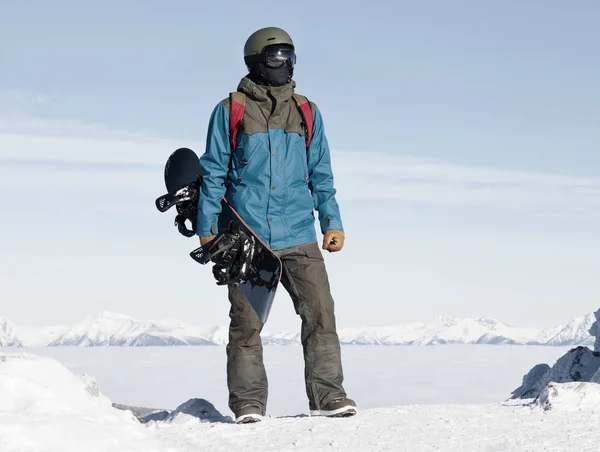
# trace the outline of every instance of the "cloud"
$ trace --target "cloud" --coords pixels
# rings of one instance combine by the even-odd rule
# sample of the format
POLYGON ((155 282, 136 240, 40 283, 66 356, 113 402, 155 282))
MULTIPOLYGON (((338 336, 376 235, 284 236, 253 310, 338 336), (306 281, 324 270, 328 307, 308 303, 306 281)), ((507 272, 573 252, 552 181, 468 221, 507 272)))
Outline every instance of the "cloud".
MULTIPOLYGON (((356 153, 333 151, 332 158, 339 200, 347 201, 390 200, 398 205, 436 207, 495 208, 541 212, 552 212, 558 215, 586 215, 600 207, 600 179, 500 168, 493 168, 387 153, 372 152, 356 153)), ((115 174, 126 170, 134 172, 155 171, 161 168, 168 155, 177 147, 188 146, 201 154, 205 143, 162 138, 150 131, 118 131, 105 126, 77 121, 0 118, 0 165, 33 165, 46 168, 49 175, 53 171, 83 170, 100 173, 111 172, 115 174)), ((104 175, 98 181, 106 180, 104 175)))
POLYGON ((34 137, 38 137, 55 136, 63 138, 90 138, 115 140, 126 139, 135 139, 139 140, 150 139, 156 139, 155 133, 149 130, 129 131, 131 130, 119 130, 101 123, 89 123, 75 119, 53 119, 23 116, 0 117, 0 132, 15 135, 24 135, 34 137))
POLYGON ((38 93, 30 92, 19 90, 11 90, 7 92, 8 97, 14 102, 18 104, 32 105, 33 104, 43 104, 51 101, 55 99, 57 95, 46 93, 38 93))
POLYGON ((336 173, 336 183, 341 199, 371 199, 394 200, 411 205, 449 207, 497 207, 513 209, 565 209, 570 211, 600 207, 600 179, 584 178, 539 172, 532 172, 458 164, 408 156, 378 153, 349 153, 337 152, 332 157, 336 173))
POLYGON ((170 139, 159 138, 150 130, 131 131, 115 130, 101 124, 91 124, 75 120, 51 120, 35 118, 0 118, 0 157, 5 163, 14 162, 26 162, 42 164, 55 163, 72 163, 109 164, 116 166, 121 164, 140 165, 154 164, 162 165, 170 153, 179 146, 193 146, 197 149, 201 148, 202 143, 192 143, 170 139))

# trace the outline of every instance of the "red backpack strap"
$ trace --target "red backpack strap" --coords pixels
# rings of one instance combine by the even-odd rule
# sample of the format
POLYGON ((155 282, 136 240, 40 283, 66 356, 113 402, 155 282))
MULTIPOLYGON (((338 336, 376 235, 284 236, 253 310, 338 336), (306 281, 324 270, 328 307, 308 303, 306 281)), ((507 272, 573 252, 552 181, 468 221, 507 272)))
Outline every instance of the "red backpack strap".
POLYGON ((231 92, 230 95, 230 108, 229 121, 230 143, 231 149, 234 150, 236 149, 236 142, 237 136, 239 129, 239 125, 242 120, 244 116, 246 100, 245 94, 238 92, 231 92))
POLYGON ((306 127, 306 146, 307 150, 310 145, 312 139, 313 131, 313 113, 311 108, 310 103, 306 97, 298 94, 293 93, 293 97, 299 109, 306 127))

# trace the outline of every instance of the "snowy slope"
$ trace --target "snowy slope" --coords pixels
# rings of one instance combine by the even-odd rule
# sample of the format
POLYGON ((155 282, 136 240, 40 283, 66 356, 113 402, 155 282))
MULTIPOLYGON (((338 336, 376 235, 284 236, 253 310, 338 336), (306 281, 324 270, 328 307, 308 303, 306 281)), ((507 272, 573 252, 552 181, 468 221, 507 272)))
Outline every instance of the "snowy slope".
POLYGON ((594 337, 591 336, 589 330, 596 319, 593 313, 588 314, 574 319, 561 329, 548 341, 548 345, 560 346, 577 344, 584 345, 593 346, 594 342, 594 337))
POLYGON ((68 328, 64 326, 51 326, 47 327, 36 328, 28 327, 30 328, 17 327, 17 335, 23 346, 24 347, 40 347, 47 346, 58 337, 66 332, 68 328))
POLYGON ((22 345, 21 342, 17 336, 16 329, 15 325, 6 319, 0 318, 0 346, 18 347, 22 345))
POLYGON ((340 339, 343 343, 352 344, 413 345, 433 345, 450 343, 471 344, 544 344, 548 339, 549 334, 545 329, 525 328, 518 328, 505 325, 494 319, 487 317, 471 319, 443 315, 439 317, 436 321, 430 324, 415 323, 385 328, 372 328, 360 330, 352 329, 340 329, 340 339))
MULTIPOLYGON (((228 336, 229 332, 228 328, 223 327, 219 326, 213 326, 206 328, 195 328, 194 334, 199 338, 211 343, 218 345, 226 345, 228 341, 228 336)), ((190 334, 192 334, 190 326, 190 330, 190 334)))
POLYGON ((298 412, 286 417, 266 419, 262 424, 236 425, 223 418, 216 422, 208 422, 190 415, 142 424, 129 412, 115 409, 90 377, 77 377, 55 361, 30 355, 0 355, 0 444, 2 452, 115 452, 186 452, 287 451, 308 452, 321 451, 366 452, 427 451, 440 450, 452 452, 503 451, 596 451, 600 440, 600 431, 596 427, 600 418, 600 385, 589 383, 553 384, 536 405, 416 405, 366 410, 351 419, 309 418, 298 412))
MULTIPOLYGON (((563 346, 582 345, 592 345, 594 340, 588 331, 595 319, 592 313, 573 320, 566 325, 548 329, 515 327, 504 324, 490 317, 474 318, 460 318, 444 315, 429 323, 410 323, 391 327, 369 328, 341 328, 338 333, 342 344, 372 345, 427 345, 450 344, 510 344, 563 346)), ((0 345, 49 346, 116 346, 225 345, 228 340, 228 328, 219 326, 207 327, 192 326, 176 320, 167 320, 156 322, 137 320, 121 314, 106 311, 88 318, 70 328, 56 327, 20 330, 6 320, 0 320, 0 345)), ((261 334, 264 344, 290 345, 300 343, 299 331, 270 333, 265 331, 261 334)))
MULTIPOLYGON (((284 451, 311 452, 318 451, 363 452, 434 451, 457 452, 521 451, 588 452, 597 451, 600 434, 594 423, 600 419, 598 411, 578 410, 571 402, 579 399, 562 396, 557 409, 547 410, 535 407, 488 405, 411 406, 375 409, 361 412, 354 418, 334 419, 307 417, 291 417, 275 418, 258 425, 240 426, 229 424, 216 424, 160 425, 159 430, 161 439, 177 442, 184 451, 208 450, 213 452, 284 451)), ((594 395, 585 405, 587 409, 598 400, 598 391, 589 390, 576 395, 594 395)))
POLYGON ((139 321, 124 315, 106 311, 94 316, 89 316, 82 322, 69 329, 49 344, 51 346, 145 346, 168 345, 212 345, 211 341, 202 338, 197 329, 181 324, 176 324, 172 322, 158 323, 139 321))
POLYGON ((154 452, 177 449, 159 447, 151 431, 142 427, 130 413, 115 410, 108 399, 100 394, 95 382, 89 377, 77 377, 56 361, 31 355, 0 355, 0 451, 5 452, 53 452, 138 451, 154 452))

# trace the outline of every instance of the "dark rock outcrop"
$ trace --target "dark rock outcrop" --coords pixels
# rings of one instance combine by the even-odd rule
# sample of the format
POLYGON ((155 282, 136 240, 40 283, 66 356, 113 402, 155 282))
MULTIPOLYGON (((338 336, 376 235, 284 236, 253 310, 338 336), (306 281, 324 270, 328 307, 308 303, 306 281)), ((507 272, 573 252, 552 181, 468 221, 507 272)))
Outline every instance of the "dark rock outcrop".
POLYGON ((512 399, 521 398, 528 398, 528 394, 532 391, 533 388, 550 369, 551 369, 549 365, 545 364, 538 364, 531 369, 523 378, 523 381, 521 386, 512 392, 512 399))
POLYGON ((587 347, 580 346, 572 349, 559 359, 552 368, 544 364, 536 366, 524 377, 522 386, 513 391, 511 398, 517 399, 537 398, 549 383, 588 382, 594 382, 596 375, 600 368, 600 352, 594 352, 587 347))
POLYGON ((232 422, 231 418, 223 415, 215 408, 213 404, 204 399, 194 398, 183 403, 174 410, 160 409, 131 406, 113 403, 113 407, 122 410, 129 410, 142 423, 147 423, 152 421, 165 422, 178 422, 194 418, 203 422, 232 422))

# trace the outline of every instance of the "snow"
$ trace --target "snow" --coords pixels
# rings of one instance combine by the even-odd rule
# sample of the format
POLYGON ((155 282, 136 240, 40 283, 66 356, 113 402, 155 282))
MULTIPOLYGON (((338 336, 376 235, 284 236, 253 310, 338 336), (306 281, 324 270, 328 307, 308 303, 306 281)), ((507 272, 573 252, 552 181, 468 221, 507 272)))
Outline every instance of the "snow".
POLYGON ((159 447, 151 431, 145 428, 128 412, 115 410, 108 399, 99 393, 93 380, 76 376, 54 360, 28 355, 0 355, 0 451, 5 452, 77 452, 86 451, 111 452, 116 450, 125 451, 156 451, 177 449, 159 447))
POLYGON ((122 314, 105 311, 97 315, 88 317, 82 322, 69 329, 49 344, 51 346, 63 346, 67 345, 84 346, 145 346, 168 345, 213 345, 211 341, 203 338, 203 332, 183 324, 166 321, 162 323, 156 323, 144 321, 139 321, 122 314))
POLYGON ((594 313, 594 321, 591 326, 589 330, 589 334, 593 336, 595 340, 594 345, 594 351, 600 352, 600 310, 599 310, 594 313))
POLYGON ((39 347, 46 346, 52 342, 58 337, 67 331, 67 327, 55 325, 54 326, 40 327, 42 328, 20 327, 16 328, 18 337, 23 347, 39 347))
POLYGON ((560 346, 567 345, 593 345, 594 338, 590 334, 590 329, 595 320, 595 314, 591 313, 584 316, 578 317, 572 320, 553 337, 548 341, 548 345, 556 345, 560 346))
POLYGON ((543 409, 565 412, 583 412, 592 415, 600 415, 600 385, 595 383, 576 382, 570 383, 549 383, 542 391, 535 403, 543 409))
MULTIPOLYGON (((5 452, 113 452, 188 452, 285 451, 312 452, 318 450, 353 452, 417 450, 472 451, 595 451, 600 440, 600 431, 596 428, 600 419, 600 385, 552 384, 544 403, 529 405, 486 404, 478 405, 411 405, 361 410, 356 417, 345 419, 310 418, 299 413, 275 418, 268 418, 261 424, 235 425, 226 418, 214 423, 191 415, 179 417, 176 422, 153 421, 143 425, 128 411, 115 410, 90 377, 78 377, 52 359, 27 355, 0 355, 0 451, 5 452)), ((191 401, 181 406, 198 406, 197 402, 191 401)))
MULTIPOLYGON (((453 316, 443 315, 430 324, 414 323, 385 328, 348 329, 340 328, 339 333, 342 343, 354 344, 405 345, 473 344, 522 344, 537 345, 546 344, 550 338, 554 335, 557 328, 547 330, 539 328, 519 328, 506 325, 490 317, 474 318, 458 318, 453 316)), ((565 343, 552 345, 566 345, 565 343)), ((576 340, 580 340, 579 335, 576 340)))
POLYGON ((394 452, 401 451, 431 451, 436 450, 461 452, 494 451, 596 451, 600 433, 595 427, 598 417, 591 417, 585 412, 564 414, 534 410, 524 407, 509 407, 498 405, 476 405, 466 406, 457 405, 453 406, 412 406, 367 410, 353 418, 343 419, 300 418, 296 417, 271 419, 261 425, 239 426, 223 424, 215 425, 191 425, 186 427, 162 425, 157 428, 163 438, 178 441, 185 451, 197 448, 218 452, 225 451, 298 451, 302 452, 325 451, 363 452, 368 451, 394 452))
POLYGON ((14 324, 6 319, 0 318, 0 346, 13 346, 17 347, 22 345, 16 334, 16 328, 14 324))
MULTIPOLYGON (((472 318, 460 318, 444 315, 430 323, 411 323, 389 327, 367 328, 339 328, 340 341, 344 344, 363 345, 428 345, 451 344, 508 344, 564 346, 569 345, 591 345, 594 340, 589 331, 595 319, 593 313, 577 318, 565 325, 548 329, 515 327, 504 324, 490 317, 472 318)), ((54 327, 35 329, 19 329, 6 320, 0 320, 0 345, 25 346, 146 346, 195 345, 225 345, 228 340, 228 328, 220 326, 202 327, 190 325, 177 320, 148 321, 138 320, 122 314, 105 311, 88 317, 70 328, 54 327)), ((280 345, 299 344, 300 336, 298 332, 280 332, 272 333, 265 331, 261 334, 264 344, 280 345)))

